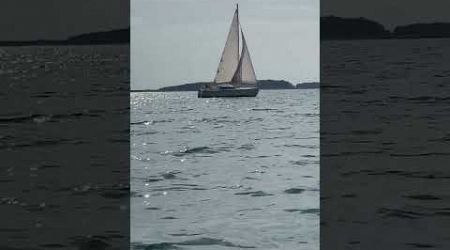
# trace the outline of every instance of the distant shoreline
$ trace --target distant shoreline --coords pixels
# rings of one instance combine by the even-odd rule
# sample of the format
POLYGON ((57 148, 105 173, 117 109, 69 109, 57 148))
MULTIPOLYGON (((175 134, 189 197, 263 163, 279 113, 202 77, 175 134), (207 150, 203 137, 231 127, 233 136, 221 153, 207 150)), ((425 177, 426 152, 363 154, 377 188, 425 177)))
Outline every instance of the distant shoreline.
MULTIPOLYGON (((334 16, 322 16, 320 19, 320 33, 321 41, 364 40, 375 40, 380 39, 384 40, 391 39, 441 39, 450 38, 450 23, 443 22, 417 23, 396 26, 392 31, 388 30, 378 22, 363 17, 355 18, 346 18, 334 16)), ((29 46, 57 46, 80 45, 117 45, 130 43, 130 27, 104 31, 86 33, 68 37, 67 39, 57 40, 50 40, 42 39, 26 41, 21 40, 11 41, 0 41, 0 47, 29 46)))
POLYGON ((19 41, 0 41, 0 46, 3 47, 28 46, 54 46, 95 45, 110 45, 125 44, 129 44, 130 40, 130 28, 123 29, 118 29, 107 31, 88 33, 78 35, 69 37, 63 40, 45 40, 19 41))
MULTIPOLYGON (((316 89, 320 88, 320 83, 316 82, 309 82, 301 83, 294 85, 288 81, 280 80, 259 80, 258 85, 259 89, 266 90, 283 90, 287 89, 290 90, 295 89, 293 90, 300 89, 316 89)), ((150 89, 130 90, 130 92, 174 92, 195 91, 199 91, 200 87, 205 85, 208 82, 197 82, 193 83, 188 83, 184 84, 165 87, 157 89, 150 89)))
POLYGON ((321 37, 321 41, 336 40, 340 41, 345 40, 375 40, 380 39, 384 40, 391 39, 441 39, 450 38, 450 23, 439 22, 427 23, 415 23, 406 25, 396 26, 392 31, 388 30, 381 24, 369 19, 363 17, 355 18, 347 18, 332 16, 325 16, 320 18, 320 22, 321 28, 320 33, 321 37))
POLYGON ((339 38, 327 39, 323 39, 320 41, 324 42, 333 41, 361 41, 380 40, 384 40, 388 41, 397 40, 416 40, 425 39, 423 40, 430 39, 450 39, 450 37, 406 37, 402 38, 339 38))

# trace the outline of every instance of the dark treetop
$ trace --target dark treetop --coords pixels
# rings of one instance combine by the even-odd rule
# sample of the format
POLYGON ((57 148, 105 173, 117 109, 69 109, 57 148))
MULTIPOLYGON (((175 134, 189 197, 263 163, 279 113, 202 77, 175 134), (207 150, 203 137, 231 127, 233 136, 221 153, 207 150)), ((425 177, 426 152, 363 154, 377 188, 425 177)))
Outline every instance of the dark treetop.
POLYGON ((341 39, 345 40, 350 39, 364 39, 383 38, 387 38, 390 36, 390 32, 384 28, 382 24, 363 18, 344 18, 332 16, 327 16, 325 17, 321 17, 320 30, 321 39, 326 40, 337 39, 341 39))
POLYGON ((21 46, 44 45, 84 45, 107 44, 129 44, 130 38, 130 27, 125 29, 120 29, 108 31, 96 32, 78 35, 69 37, 64 40, 45 40, 23 41, 0 41, 0 46, 21 46))
POLYGON ((374 21, 362 17, 358 18, 346 18, 331 16, 321 17, 321 40, 340 40, 363 39, 390 39, 413 38, 450 38, 450 23, 419 23, 402 26, 397 26, 392 32, 388 30, 382 25, 374 21))

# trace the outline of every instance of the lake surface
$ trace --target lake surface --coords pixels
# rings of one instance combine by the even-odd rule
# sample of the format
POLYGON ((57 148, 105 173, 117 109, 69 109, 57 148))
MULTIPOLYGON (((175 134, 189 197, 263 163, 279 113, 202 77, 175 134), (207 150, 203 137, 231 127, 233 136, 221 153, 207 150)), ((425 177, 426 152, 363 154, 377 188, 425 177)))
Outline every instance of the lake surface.
POLYGON ((268 249, 319 249, 319 90, 262 90, 256 98, 198 99, 195 92, 145 93, 131 93, 131 242, 133 249, 232 249, 245 248, 268 249))
POLYGON ((321 43, 321 174, 321 233, 323 249, 438 249, 450 249, 450 238, 447 230, 450 226, 449 206, 450 148, 449 140, 450 116, 450 39, 391 39, 387 40, 344 41, 327 41, 321 43))
POLYGON ((129 245, 129 51, 128 45, 99 45, 95 46, 52 46, 0 47, 0 216, 0 249, 126 249, 129 245))

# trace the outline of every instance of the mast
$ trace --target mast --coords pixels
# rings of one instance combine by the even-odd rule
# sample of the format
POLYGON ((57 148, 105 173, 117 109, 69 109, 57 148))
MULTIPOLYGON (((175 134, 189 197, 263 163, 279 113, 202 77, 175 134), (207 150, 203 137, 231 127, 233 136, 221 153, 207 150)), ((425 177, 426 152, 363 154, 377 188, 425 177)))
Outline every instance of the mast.
MULTIPOLYGON (((239 31, 240 26, 239 18, 239 14, 238 3, 236 3, 237 22, 238 29, 239 31)), ((239 75, 238 80, 240 84, 242 82, 241 78, 242 80, 242 71, 240 66, 238 63, 238 67, 240 68, 237 69, 239 73, 239 75)), ((238 36, 238 40, 237 38, 238 43, 237 47, 238 47, 237 55, 238 61, 240 60, 239 47, 239 34, 238 36)), ((239 33, 241 32, 237 32, 239 33)))
MULTIPOLYGON (((239 19, 239 15, 238 4, 236 4, 237 21, 237 23, 238 31, 240 26, 239 19)), ((239 52, 239 35, 238 33, 237 45, 238 45, 237 56, 238 62, 240 57, 239 52)))
MULTIPOLYGON (((240 5, 236 4, 236 10, 237 24, 239 30, 239 28, 239 6, 240 5)), ((238 62, 239 60, 239 33, 238 36, 238 55, 237 53, 238 57, 238 62)))

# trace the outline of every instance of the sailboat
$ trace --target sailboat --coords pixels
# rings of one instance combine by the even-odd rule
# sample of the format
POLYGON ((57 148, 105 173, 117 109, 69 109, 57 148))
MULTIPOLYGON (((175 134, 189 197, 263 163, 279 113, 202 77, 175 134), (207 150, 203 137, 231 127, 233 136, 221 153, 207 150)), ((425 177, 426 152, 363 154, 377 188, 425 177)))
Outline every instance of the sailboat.
POLYGON ((256 77, 242 28, 239 22, 239 14, 238 5, 236 5, 236 9, 232 21, 220 62, 213 82, 205 85, 198 92, 198 98, 224 97, 255 97, 259 91, 256 77), (240 35, 242 40, 242 49, 240 54, 239 49, 240 35))

